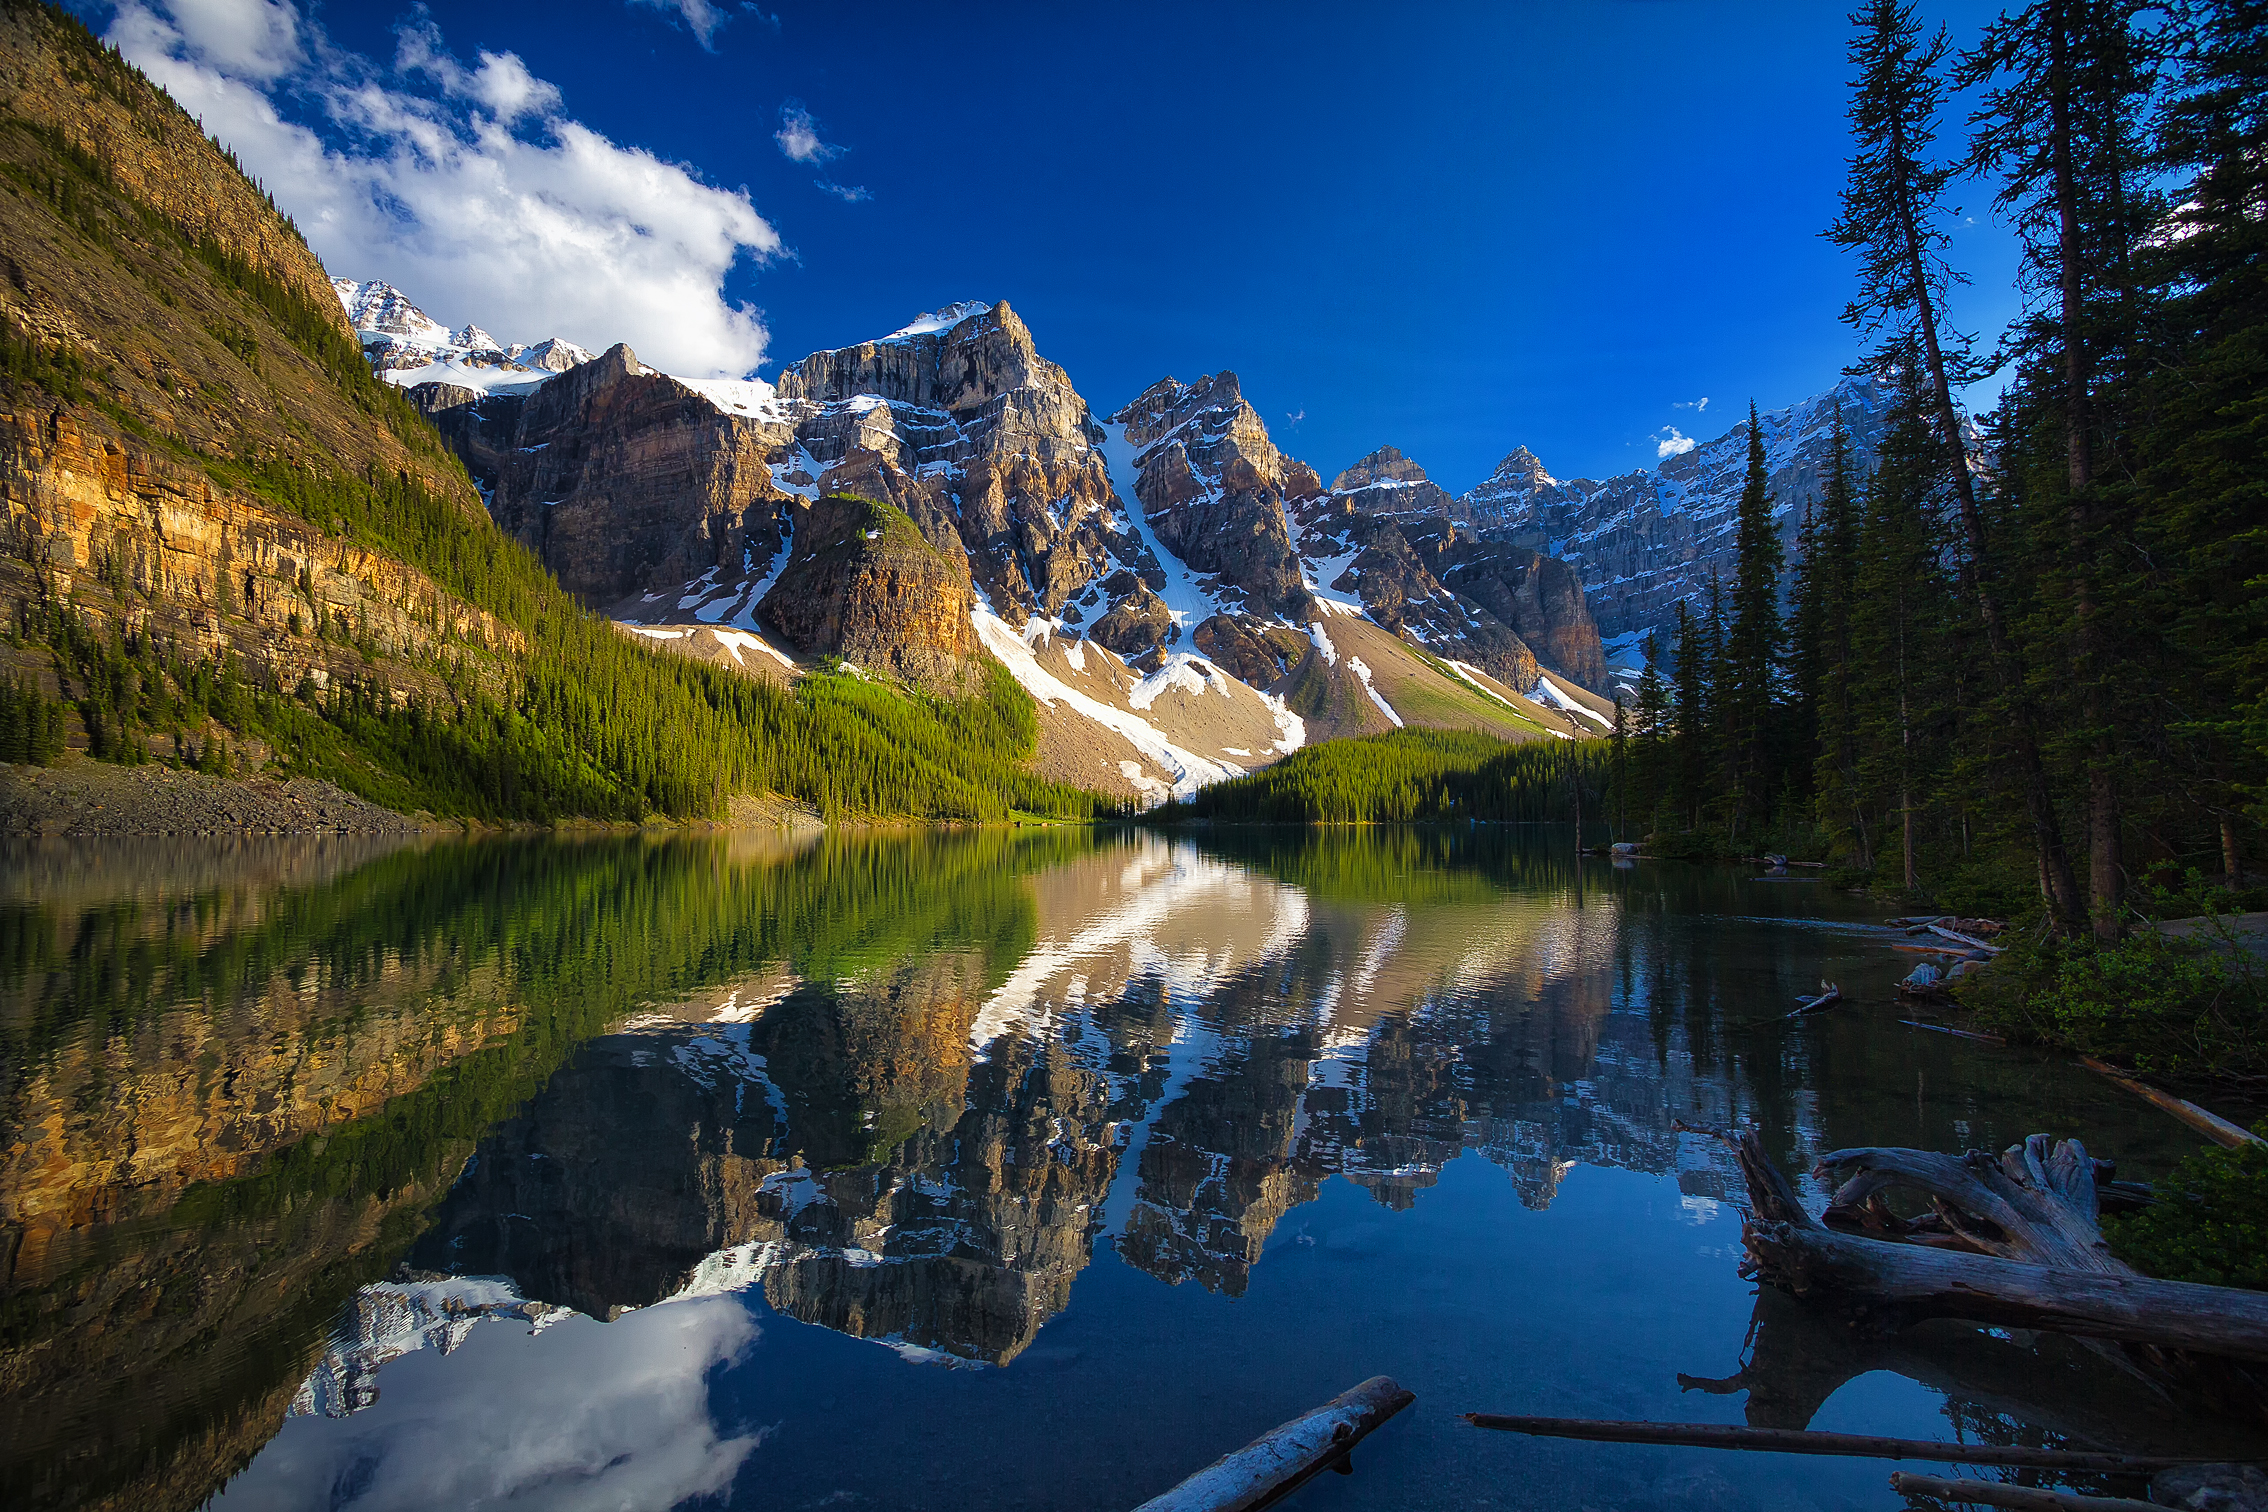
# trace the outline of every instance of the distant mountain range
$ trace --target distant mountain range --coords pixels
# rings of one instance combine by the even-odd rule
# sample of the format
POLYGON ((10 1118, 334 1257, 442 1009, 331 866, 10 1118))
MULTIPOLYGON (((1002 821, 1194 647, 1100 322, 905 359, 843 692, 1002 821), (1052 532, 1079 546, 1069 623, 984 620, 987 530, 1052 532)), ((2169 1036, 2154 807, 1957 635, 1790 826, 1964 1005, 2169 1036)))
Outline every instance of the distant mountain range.
POLYGON ((1570 738, 1611 727, 1603 656, 1575 577, 1544 554, 1410 509, 1354 471, 1327 489, 1312 468, 1279 452, 1231 374, 1159 383, 1113 414, 1098 415, 1006 302, 948 305, 878 339, 813 354, 767 381, 675 378, 646 368, 625 345, 549 373, 429 319, 385 284, 338 283, 375 367, 408 390, 466 464, 498 525, 528 545, 576 596, 658 645, 783 680, 826 657, 942 694, 969 691, 997 660, 1040 701, 1043 774, 1130 795, 1183 791, 1264 764, 1310 740, 1417 725, 1485 730, 1511 739, 1570 738))
MULTIPOLYGON (((1610 688, 1609 661, 1633 667, 1641 640, 1733 566, 1734 513, 1745 470, 1746 422, 1659 465, 1601 481, 1557 479, 1524 447, 1463 496, 1449 494, 1397 448, 1382 447, 1325 485, 1310 466, 1279 452, 1231 373, 1159 383, 1107 418, 1094 411, 1006 305, 969 300, 925 314, 884 338, 808 356, 776 381, 666 378, 621 355, 541 402, 535 391, 596 359, 567 341, 504 345, 474 325, 450 331, 385 282, 333 281, 375 369, 419 395, 481 483, 499 523, 535 548, 578 596, 682 649, 788 672, 816 647, 938 685, 957 685, 975 645, 1013 634, 1041 662, 1059 637, 1110 652, 1124 689, 1085 688, 1084 666, 1053 669, 1112 705, 1111 726, 1182 726, 1184 711, 1126 702, 1159 670, 1197 660, 1256 694, 1247 709, 1267 708, 1313 649, 1329 688, 1307 692, 1310 737, 1402 722, 1406 712, 1378 694, 1376 661, 1410 669, 1420 723, 1442 677, 1489 716, 1557 711, 1568 733, 1593 726, 1553 693, 1610 688), (903 510, 927 544, 951 556, 929 608, 888 626, 799 613, 811 600, 801 573, 785 594, 796 508, 842 488, 903 510), (1346 609, 1403 645, 1340 670, 1305 627, 1346 609), (960 615, 955 565, 966 568, 975 639, 944 627, 960 615), (659 419, 706 437, 632 439, 659 419)), ((1849 378, 1829 392, 1761 416, 1778 513, 1789 547, 1823 485, 1831 434, 1839 423, 1862 470, 1878 447, 1886 400, 1873 379, 1849 378)), ((1248 713, 1231 735, 1160 761, 1111 750, 1098 771, 1134 759, 1145 785, 1185 786, 1262 748, 1248 713)))

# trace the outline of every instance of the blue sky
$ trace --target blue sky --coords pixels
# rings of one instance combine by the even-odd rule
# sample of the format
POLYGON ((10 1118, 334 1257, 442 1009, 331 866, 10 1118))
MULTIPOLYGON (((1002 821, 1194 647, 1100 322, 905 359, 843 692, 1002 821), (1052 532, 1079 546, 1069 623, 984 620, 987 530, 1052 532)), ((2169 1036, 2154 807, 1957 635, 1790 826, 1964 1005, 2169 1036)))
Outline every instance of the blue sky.
MULTIPOLYGON (((337 274, 389 279, 443 321, 476 320, 507 341, 561 334, 593 346, 624 338, 673 371, 733 369, 761 351, 764 377, 808 351, 880 335, 954 298, 1008 299, 1100 412, 1160 378, 1234 369, 1280 444, 1329 476, 1377 444, 1398 444, 1452 490, 1471 486, 1517 443, 1565 478, 1650 465, 1671 428, 1706 440, 1737 420, 1751 396, 1769 409, 1828 387, 1859 347, 1837 316, 1850 291, 1848 259, 1822 239, 1844 171, 1847 25, 1840 4, 1659 0, 1400 7, 718 4, 713 0, 291 5, 284 0, 134 0, 85 12, 244 154, 337 274)), ((2013 246, 1974 194, 1954 255, 1975 277, 1955 313, 1989 336, 2012 311, 2013 246)), ((1934 0, 1924 6, 1966 42, 1997 6, 1934 0)))

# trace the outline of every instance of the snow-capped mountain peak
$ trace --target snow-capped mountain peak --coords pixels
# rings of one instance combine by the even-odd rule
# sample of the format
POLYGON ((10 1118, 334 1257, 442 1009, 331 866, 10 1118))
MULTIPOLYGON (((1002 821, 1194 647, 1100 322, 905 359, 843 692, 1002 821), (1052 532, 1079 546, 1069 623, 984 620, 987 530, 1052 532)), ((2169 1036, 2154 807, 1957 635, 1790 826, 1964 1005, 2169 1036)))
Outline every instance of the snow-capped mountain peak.
POLYGON ((989 301, 965 300, 949 304, 935 311, 922 313, 913 321, 882 339, 886 341, 897 341, 917 336, 945 331, 971 317, 988 313, 993 307, 989 301))
POLYGON ((474 322, 453 330, 425 313, 397 288, 381 280, 362 281, 333 277, 332 285, 356 331, 366 357, 379 375, 406 387, 433 380, 489 392, 502 386, 533 385, 592 359, 591 352, 557 337, 532 345, 514 342, 509 347, 474 322))
POLYGON ((435 345, 454 344, 449 329, 426 314, 397 289, 381 280, 363 282, 333 277, 332 284, 357 332, 393 337, 435 345))

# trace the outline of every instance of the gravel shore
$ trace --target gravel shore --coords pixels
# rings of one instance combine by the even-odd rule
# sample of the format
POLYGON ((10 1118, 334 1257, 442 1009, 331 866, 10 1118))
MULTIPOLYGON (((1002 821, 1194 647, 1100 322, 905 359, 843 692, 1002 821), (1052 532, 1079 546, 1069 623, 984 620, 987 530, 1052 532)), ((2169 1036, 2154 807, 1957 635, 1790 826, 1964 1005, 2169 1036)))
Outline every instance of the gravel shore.
POLYGON ((235 780, 154 765, 124 767, 82 758, 69 758, 54 768, 0 764, 0 835, 137 836, 188 834, 418 834, 426 825, 366 801, 328 783, 302 778, 281 782, 266 778, 235 780))

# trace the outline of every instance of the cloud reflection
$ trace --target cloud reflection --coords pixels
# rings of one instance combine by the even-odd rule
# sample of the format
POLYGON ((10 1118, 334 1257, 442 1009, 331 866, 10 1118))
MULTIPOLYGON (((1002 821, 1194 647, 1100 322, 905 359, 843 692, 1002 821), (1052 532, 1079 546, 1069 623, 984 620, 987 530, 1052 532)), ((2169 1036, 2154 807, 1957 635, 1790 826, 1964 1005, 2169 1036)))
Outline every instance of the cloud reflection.
POLYGON ((708 1377, 712 1367, 737 1361, 759 1335, 747 1307, 731 1297, 711 1297, 640 1310, 609 1324, 573 1317, 536 1333, 502 1325, 473 1327, 446 1361, 424 1354, 392 1368, 378 1402, 346 1419, 296 1418, 211 1506, 234 1512, 332 1507, 374 1512, 419 1512, 431 1508, 539 1507, 560 1512, 666 1507, 725 1488, 765 1433, 721 1436, 709 1413, 708 1377))

